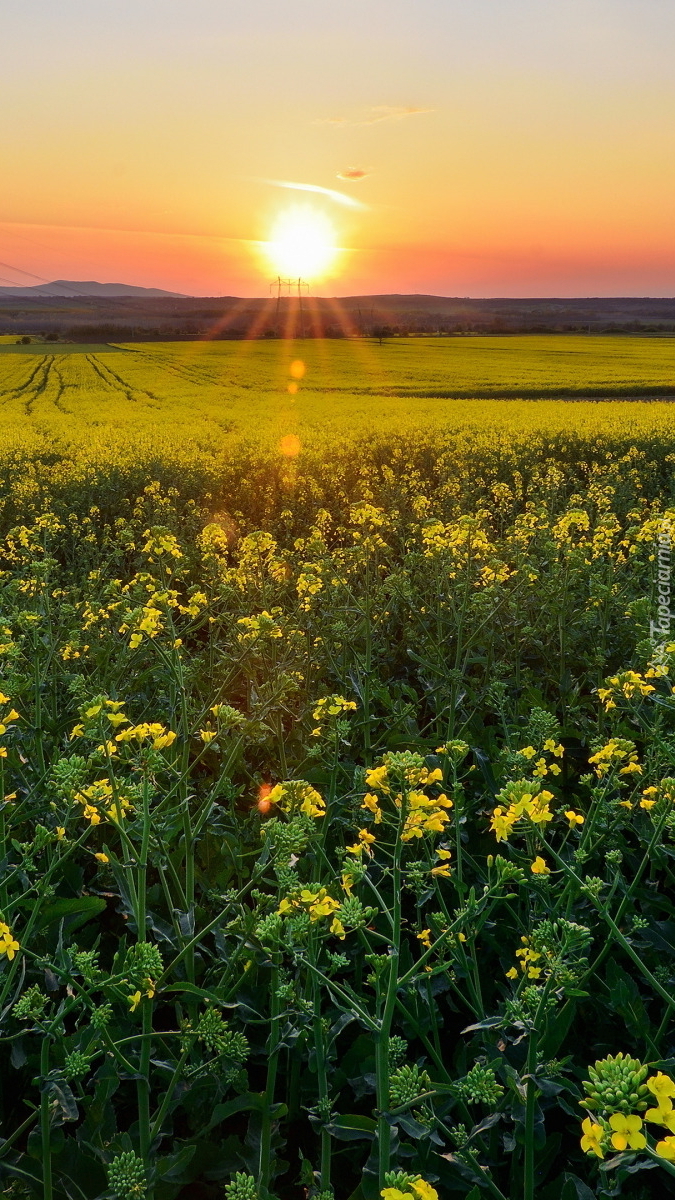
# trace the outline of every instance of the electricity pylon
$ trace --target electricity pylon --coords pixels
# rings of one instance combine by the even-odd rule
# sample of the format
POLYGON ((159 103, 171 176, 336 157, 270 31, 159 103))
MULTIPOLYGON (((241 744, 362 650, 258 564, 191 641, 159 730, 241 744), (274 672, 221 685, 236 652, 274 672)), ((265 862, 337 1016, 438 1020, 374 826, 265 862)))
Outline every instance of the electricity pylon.
POLYGON ((282 294, 282 289, 286 289, 285 294, 290 297, 292 291, 297 291, 300 319, 301 336, 303 339, 305 335, 304 320, 304 313, 302 301, 303 291, 309 292, 309 284, 300 277, 294 278, 284 278, 279 275, 270 285, 270 293, 276 288, 277 293, 276 310, 276 317, 277 335, 279 331, 280 302, 282 294))

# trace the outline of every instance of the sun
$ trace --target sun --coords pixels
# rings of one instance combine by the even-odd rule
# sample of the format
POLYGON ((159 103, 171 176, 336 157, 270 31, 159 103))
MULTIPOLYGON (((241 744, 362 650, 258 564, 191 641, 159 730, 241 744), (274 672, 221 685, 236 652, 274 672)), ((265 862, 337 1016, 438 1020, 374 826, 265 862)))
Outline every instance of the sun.
POLYGON ((339 252, 335 242, 335 229, 328 218, 308 205, 296 205, 280 214, 273 228, 270 240, 264 246, 266 255, 274 271, 283 276, 315 280, 325 274, 334 262, 339 252))

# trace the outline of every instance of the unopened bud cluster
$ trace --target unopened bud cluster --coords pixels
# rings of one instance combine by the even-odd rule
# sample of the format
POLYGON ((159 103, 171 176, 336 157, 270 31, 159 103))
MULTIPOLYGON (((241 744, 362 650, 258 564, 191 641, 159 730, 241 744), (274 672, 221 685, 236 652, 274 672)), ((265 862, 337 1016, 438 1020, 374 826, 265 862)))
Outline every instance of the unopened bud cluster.
POLYGON ((147 1181, 143 1161, 132 1151, 123 1151, 110 1162, 107 1170, 109 1187, 114 1194, 117 1200, 141 1200, 145 1195, 147 1187, 147 1181))
POLYGON ((649 1090, 644 1083, 649 1069, 631 1056, 620 1054, 597 1061, 593 1067, 589 1067, 590 1080, 583 1083, 588 1097, 579 1104, 592 1111, 633 1113, 643 1111, 649 1106, 649 1090))

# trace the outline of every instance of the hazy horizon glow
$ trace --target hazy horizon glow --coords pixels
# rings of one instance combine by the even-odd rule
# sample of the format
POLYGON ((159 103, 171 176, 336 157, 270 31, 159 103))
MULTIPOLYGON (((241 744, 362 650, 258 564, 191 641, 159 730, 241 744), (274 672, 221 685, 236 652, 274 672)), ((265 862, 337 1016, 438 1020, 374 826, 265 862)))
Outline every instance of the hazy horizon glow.
MULTIPOLYGON (((416 0, 342 0, 338 3, 196 0, 188 6, 177 0, 64 0, 59 7, 33 0, 6 12, 1 56, 4 108, 3 191, 0 203, 0 258, 40 277, 117 281, 199 295, 263 296, 276 269, 259 252, 294 204, 291 187, 317 227, 330 221, 332 244, 344 251, 325 261, 312 289, 323 295, 419 293, 459 296, 675 295, 674 106, 675 6, 668 0, 570 0, 565 7, 528 0, 416 0)), ((0 266, 1 283, 34 284, 36 279, 0 266)))

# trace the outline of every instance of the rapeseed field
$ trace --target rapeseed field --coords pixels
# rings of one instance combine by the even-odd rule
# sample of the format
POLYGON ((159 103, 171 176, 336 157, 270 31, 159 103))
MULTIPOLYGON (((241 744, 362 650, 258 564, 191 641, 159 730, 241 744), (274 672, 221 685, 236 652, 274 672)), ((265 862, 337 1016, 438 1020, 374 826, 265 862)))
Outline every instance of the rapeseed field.
POLYGON ((2 349, 0 353, 0 514, 0 976, 3 1091, 0 1171, 5 1195, 64 1200, 305 1200, 576 1199, 675 1195, 675 930, 672 895, 675 848, 675 645, 670 598, 675 410, 670 404, 675 344, 665 339, 549 337, 282 343, 269 342, 2 349))

